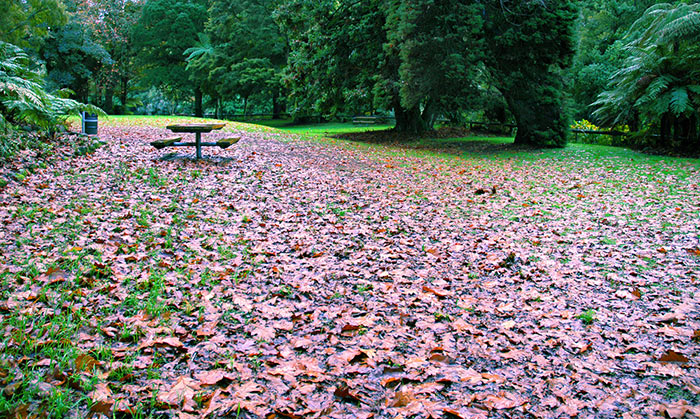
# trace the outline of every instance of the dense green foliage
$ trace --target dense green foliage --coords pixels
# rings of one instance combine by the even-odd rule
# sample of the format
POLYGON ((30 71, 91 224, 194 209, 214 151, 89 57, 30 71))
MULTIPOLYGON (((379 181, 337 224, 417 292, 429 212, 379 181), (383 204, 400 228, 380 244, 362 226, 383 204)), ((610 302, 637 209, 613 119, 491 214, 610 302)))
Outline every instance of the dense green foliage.
POLYGON ((457 125, 470 120, 517 124, 515 143, 549 147, 563 146, 567 139, 571 120, 588 120, 601 127, 630 127, 639 143, 669 148, 692 148, 694 143, 683 140, 697 137, 697 3, 684 1, 658 5, 652 0, 488 0, 484 1, 408 0, 319 0, 36 0, 0 2, 6 13, 0 16, 0 39, 19 46, 46 71, 47 79, 40 82, 50 90, 68 88, 75 99, 100 105, 110 113, 149 112, 209 114, 291 114, 297 120, 345 118, 352 115, 383 114, 395 118, 397 131, 415 133, 431 130, 440 119, 457 125))
POLYGON ((213 0, 209 9, 209 15, 204 36, 200 36, 200 44, 188 51, 189 68, 198 70, 207 81, 207 92, 217 100, 217 111, 222 99, 235 99, 238 95, 244 100, 242 113, 247 113, 249 99, 253 96, 270 101, 273 113, 279 114, 281 110, 281 90, 280 77, 287 60, 287 46, 273 15, 280 2, 279 0, 248 0, 233 2, 221 0, 213 0))
POLYGON ((207 14, 207 2, 203 0, 182 0, 174 2, 170 0, 152 0, 145 3, 139 20, 134 28, 136 48, 139 52, 138 58, 142 66, 145 83, 167 90, 176 98, 182 99, 189 93, 195 96, 195 115, 202 116, 202 86, 204 81, 197 72, 187 70, 186 56, 185 51, 195 46, 196 34, 203 32, 207 14))
POLYGON ((662 3, 651 7, 633 24, 628 33, 627 55, 619 70, 612 75, 608 90, 599 95, 595 115, 602 121, 609 124, 629 124, 634 131, 642 130, 659 132, 659 138, 647 136, 644 144, 655 147, 681 149, 698 149, 698 111, 700 101, 700 4, 676 4, 662 3))
POLYGON ((93 38, 87 28, 76 22, 72 22, 50 32, 42 47, 42 57, 45 61, 50 84, 55 87, 72 89, 79 101, 87 101, 89 82, 101 67, 112 64, 112 59, 104 47, 93 38))
POLYGON ((66 19, 64 5, 60 0, 0 0, 0 41, 8 42, 21 47, 31 47, 37 50, 40 46, 42 39, 51 28, 63 24, 66 19))
POLYGON ((481 82, 493 80, 506 99, 519 127, 518 142, 546 146, 557 146, 566 143, 566 120, 560 71, 568 64, 573 53, 573 25, 576 15, 572 2, 558 2, 546 5, 540 2, 458 2, 419 0, 389 2, 316 2, 297 0, 286 5, 283 22, 292 42, 288 80, 295 106, 302 111, 311 107, 320 112, 355 112, 360 107, 393 111, 399 131, 418 132, 432 128, 436 116, 459 114, 467 109, 481 82))
POLYGON ((576 14, 573 1, 560 1, 547 3, 511 1, 499 2, 493 1, 485 9, 485 35, 487 47, 485 63, 498 88, 505 98, 518 126, 516 143, 544 146, 563 146, 567 139, 569 121, 565 104, 562 72, 570 63, 573 53, 573 24, 576 14))
POLYGON ((3 135, 0 135, 0 156, 10 156, 19 144, 13 138, 5 135, 16 125, 35 127, 53 135, 57 126, 63 124, 69 115, 76 115, 81 111, 104 114, 100 109, 66 98, 68 92, 64 91, 48 92, 43 85, 44 74, 39 70, 31 66, 31 61, 28 55, 17 46, 0 41, 0 124, 3 129, 3 135))
POLYGON ((598 95, 606 89, 610 77, 621 66, 626 54, 625 49, 626 40, 624 38, 631 25, 641 16, 648 7, 656 3, 652 0, 581 0, 580 15, 576 25, 577 41, 576 53, 568 77, 571 84, 572 108, 575 120, 586 119, 591 120, 594 109, 591 104, 596 101, 598 95))

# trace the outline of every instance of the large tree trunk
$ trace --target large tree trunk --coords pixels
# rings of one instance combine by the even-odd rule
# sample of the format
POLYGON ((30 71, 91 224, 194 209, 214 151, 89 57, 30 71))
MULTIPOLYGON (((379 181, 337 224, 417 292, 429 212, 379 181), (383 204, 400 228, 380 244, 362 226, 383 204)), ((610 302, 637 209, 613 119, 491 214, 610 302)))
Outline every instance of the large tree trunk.
POLYGON ((410 109, 406 109, 401 106, 397 99, 394 103, 394 111, 396 122, 394 129, 394 131, 411 134, 419 134, 433 129, 434 113, 431 105, 429 102, 422 113, 419 106, 415 106, 410 109))
POLYGON ((196 117, 202 117, 203 115, 203 110, 202 103, 203 95, 200 87, 196 87, 194 91, 195 97, 195 107, 194 111, 196 117))
POLYGON ((693 148, 692 147, 693 142, 697 142, 698 138, 698 132, 697 128, 698 122, 696 114, 692 114, 689 121, 689 128, 687 138, 687 144, 689 148, 693 148))
POLYGON ((656 146, 665 147, 669 146, 671 125, 669 115, 668 113, 664 113, 661 117, 660 128, 660 137, 659 142, 656 146))
POLYGON ((505 90, 503 93, 509 108, 516 121, 517 131, 514 141, 515 144, 539 147, 563 147, 566 143, 568 132, 568 128, 562 111, 556 102, 541 100, 536 96, 537 92, 530 92, 524 91, 525 94, 517 95, 505 90))

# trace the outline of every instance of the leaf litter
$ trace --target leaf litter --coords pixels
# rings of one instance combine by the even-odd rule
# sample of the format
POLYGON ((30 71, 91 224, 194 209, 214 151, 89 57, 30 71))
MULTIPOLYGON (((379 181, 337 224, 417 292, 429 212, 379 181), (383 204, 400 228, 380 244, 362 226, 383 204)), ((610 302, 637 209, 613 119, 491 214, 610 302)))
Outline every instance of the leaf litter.
POLYGON ((101 137, 108 144, 92 154, 61 160, 0 191, 0 274, 2 279, 0 384, 5 415, 13 417, 47 414, 56 417, 336 417, 697 417, 700 413, 700 314, 699 272, 700 176, 697 165, 681 160, 603 156, 590 152, 542 158, 475 156, 459 158, 402 148, 314 140, 228 123, 243 140, 227 150, 205 148, 202 162, 184 156, 193 150, 155 151, 147 143, 167 135, 167 119, 104 124, 101 137))

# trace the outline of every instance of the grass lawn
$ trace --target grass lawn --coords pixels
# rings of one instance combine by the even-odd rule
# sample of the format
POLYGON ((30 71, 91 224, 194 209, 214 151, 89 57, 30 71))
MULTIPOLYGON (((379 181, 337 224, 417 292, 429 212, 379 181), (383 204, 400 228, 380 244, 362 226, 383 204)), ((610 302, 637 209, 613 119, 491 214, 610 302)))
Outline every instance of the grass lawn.
POLYGON ((227 121, 226 129, 205 136, 240 136, 242 141, 227 149, 205 148, 203 160, 193 161, 191 149, 154 150, 148 142, 168 136, 167 124, 202 121, 191 117, 128 117, 100 118, 101 148, 82 154, 61 155, 0 189, 0 327, 3 331, 0 361, 0 413, 10 417, 83 417, 100 414, 118 418, 213 417, 652 417, 687 412, 697 415, 700 348, 700 160, 649 156, 625 149, 577 144, 554 150, 532 150, 514 146, 509 138, 478 137, 416 140, 396 145, 326 137, 331 134, 364 129, 347 123, 275 128, 227 121))

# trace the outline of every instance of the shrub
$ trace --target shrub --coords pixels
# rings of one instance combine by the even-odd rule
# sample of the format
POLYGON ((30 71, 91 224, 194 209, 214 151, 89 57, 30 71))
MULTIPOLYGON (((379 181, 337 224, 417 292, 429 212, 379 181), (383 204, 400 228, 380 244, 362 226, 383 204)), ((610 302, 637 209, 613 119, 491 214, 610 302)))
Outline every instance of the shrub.
POLYGON ((10 156, 24 146, 16 140, 25 136, 13 134, 17 125, 40 131, 53 137, 58 127, 65 124, 67 118, 71 115, 77 115, 82 111, 105 115, 102 110, 92 105, 83 104, 67 98, 71 91, 61 90, 51 93, 46 90, 43 85, 44 75, 41 70, 34 67, 27 54, 15 45, 0 41, 0 125, 2 129, 0 136, 0 153, 4 156, 10 156))
MULTIPOLYGON (((612 146, 620 146, 627 145, 626 142, 625 136, 617 136, 600 134, 584 133, 575 133, 572 136, 572 142, 612 146)), ((588 131, 614 131, 626 133, 630 131, 628 126, 619 126, 611 128, 603 128, 599 127, 587 120, 583 119, 575 122, 571 125, 571 129, 574 129, 588 131)))

